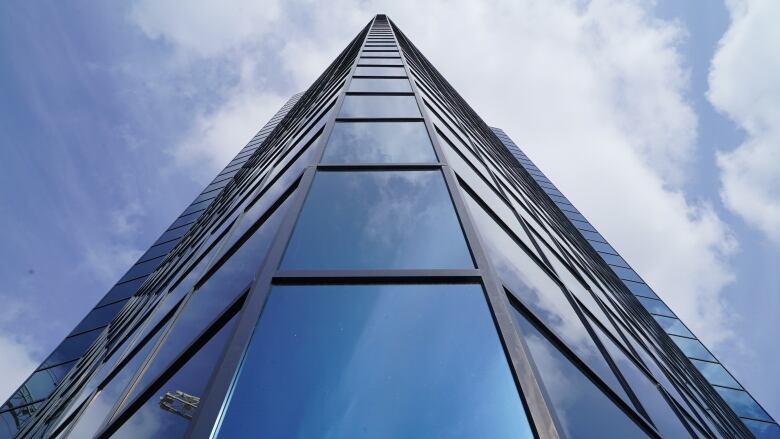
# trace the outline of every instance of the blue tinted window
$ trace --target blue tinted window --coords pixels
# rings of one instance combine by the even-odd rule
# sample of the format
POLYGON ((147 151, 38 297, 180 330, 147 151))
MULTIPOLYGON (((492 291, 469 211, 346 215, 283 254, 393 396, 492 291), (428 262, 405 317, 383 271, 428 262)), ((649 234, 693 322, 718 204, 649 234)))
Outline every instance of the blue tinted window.
POLYGON ((468 196, 469 207, 486 249, 502 281, 511 292, 555 333, 618 394, 627 400, 628 398, 611 369, 567 299, 559 285, 555 283, 549 275, 543 271, 485 211, 468 196))
POLYGON ((701 360, 689 359, 702 374, 706 378, 709 383, 717 385, 741 389, 741 387, 737 381, 730 375, 722 365, 715 363, 700 361, 701 360))
POLYGON ((351 118, 417 118, 421 117, 420 111, 414 96, 363 96, 349 95, 345 97, 341 110, 340 117, 351 118))
POLYGON ((144 437, 174 438, 183 436, 198 407, 213 369, 223 350, 234 323, 235 317, 216 334, 166 382, 110 437, 115 438, 123 438, 134 439, 144 437))
POLYGON ((664 317, 657 315, 651 316, 656 320, 666 333, 676 335, 687 337, 695 338, 691 332, 683 325, 681 321, 675 318, 664 317))
POLYGON ((98 304, 97 306, 102 306, 113 302, 131 297, 138 289, 146 279, 145 277, 114 286, 98 304))
POLYGON ((405 77, 406 75, 405 69, 401 67, 373 66, 369 67, 357 67, 354 74, 356 76, 386 76, 405 77))
POLYGON ((702 344, 698 340, 670 335, 671 338, 686 356, 690 358, 696 358, 715 362, 716 360, 702 344))
POLYGON ((359 61, 359 65, 382 65, 401 66, 401 58, 370 58, 362 57, 359 61))
POLYGON ((128 301, 121 301, 113 304, 94 309, 78 324, 70 334, 76 334, 105 326, 112 320, 127 302, 128 301))
POLYGON ((604 345, 634 392, 640 402, 650 417, 653 423, 664 438, 678 438, 691 437, 687 430, 658 389, 626 354, 597 326, 593 325, 594 329, 598 334, 604 345))
POLYGON ((760 420, 764 420, 771 421, 771 419, 766 413, 747 392, 744 391, 714 386, 715 389, 738 416, 742 416, 760 420))
POLYGON ((524 335, 532 357, 536 365, 543 384, 548 394, 566 437, 579 438, 638 438, 648 436, 632 421, 575 366, 521 314, 514 309, 513 314, 524 335))
POLYGON ((616 266, 611 265, 610 268, 617 274, 620 279, 627 280, 637 282, 642 282, 642 280, 632 269, 616 266))
POLYGON ((129 400, 141 391, 166 368, 173 359, 177 357, 194 338, 241 294, 257 272, 282 217, 278 212, 249 237, 230 258, 212 274, 208 280, 195 291, 174 323, 163 344, 134 389, 129 400))
POLYGON ((475 285, 375 285, 371 286, 278 286, 273 288, 249 346, 219 433, 219 437, 308 438, 326 437, 343 438, 531 438, 532 434, 481 289, 475 285))
POLYGON ((349 91, 354 92, 411 92, 412 90, 408 79, 404 78, 353 78, 350 84, 349 91))
POLYGON ((780 439, 780 426, 774 423, 770 423, 746 419, 741 419, 745 424, 756 437, 758 439, 780 439))
POLYGON ((48 358, 43 363, 39 368, 46 368, 58 364, 74 360, 80 357, 89 347, 97 337, 101 333, 102 329, 99 329, 87 332, 71 337, 66 338, 48 358))
POLYGON ((39 403, 27 405, 14 410, 12 410, 0 413, 0 438, 5 439, 15 437, 17 432, 21 426, 23 426, 31 416, 35 414, 39 408, 43 405, 43 401, 39 403))
POLYGON ((282 262, 282 269, 408 269, 469 268, 474 266, 440 171, 380 171, 376 172, 318 172, 299 218, 282 262))
POLYGON ((649 313, 670 317, 675 317, 674 313, 665 305, 662 301, 639 296, 636 297, 642 305, 646 308, 649 313))
POLYGON ((653 298, 658 299, 658 297, 646 284, 628 281, 625 281, 624 284, 634 295, 653 298))
POLYGON ((335 125, 326 147, 323 159, 323 163, 421 163, 437 161, 424 123, 420 122, 339 122, 335 125))

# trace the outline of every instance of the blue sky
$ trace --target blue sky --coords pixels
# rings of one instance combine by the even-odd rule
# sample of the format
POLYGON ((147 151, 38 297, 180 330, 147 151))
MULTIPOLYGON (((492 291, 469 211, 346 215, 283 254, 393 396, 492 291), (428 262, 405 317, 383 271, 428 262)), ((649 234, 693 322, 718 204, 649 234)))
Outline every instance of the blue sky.
POLYGON ((489 124, 503 128, 567 195, 772 414, 780 415, 780 354, 775 347, 778 330, 780 238, 780 88, 779 3, 770 0, 709 2, 706 10, 693 1, 558 0, 415 2, 331 1, 327 6, 304 2, 191 1, 185 9, 171 1, 134 0, 117 5, 94 1, 0 3, 0 175, 5 190, 0 193, 0 301, 0 394, 7 395, 65 335, 211 178, 291 94, 305 89, 375 12, 387 12, 489 124))

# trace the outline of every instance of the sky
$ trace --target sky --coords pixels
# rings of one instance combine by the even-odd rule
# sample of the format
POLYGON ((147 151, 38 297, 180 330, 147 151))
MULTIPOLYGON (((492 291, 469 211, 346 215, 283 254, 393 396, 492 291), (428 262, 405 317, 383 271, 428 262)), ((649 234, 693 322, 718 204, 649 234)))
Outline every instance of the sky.
POLYGON ((780 80, 780 1, 766 0, 691 1, 580 0, 328 1, 209 1, 134 0, 118 3, 83 0, 68 1, 0 2, 0 231, 0 400, 9 395, 290 95, 305 90, 375 13, 387 13, 489 125, 502 127, 772 415, 780 415, 780 350, 776 349, 780 307, 780 80))

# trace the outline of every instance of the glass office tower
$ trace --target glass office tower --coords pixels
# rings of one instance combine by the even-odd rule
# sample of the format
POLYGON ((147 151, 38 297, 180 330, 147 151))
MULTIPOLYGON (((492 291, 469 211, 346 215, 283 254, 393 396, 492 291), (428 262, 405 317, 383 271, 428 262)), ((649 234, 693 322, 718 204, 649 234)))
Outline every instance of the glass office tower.
POLYGON ((83 437, 444 438, 777 438, 779 427, 618 254, 501 130, 487 126, 392 22, 380 14, 367 25, 307 91, 292 99, 174 224, 1 409, 0 437, 83 437))

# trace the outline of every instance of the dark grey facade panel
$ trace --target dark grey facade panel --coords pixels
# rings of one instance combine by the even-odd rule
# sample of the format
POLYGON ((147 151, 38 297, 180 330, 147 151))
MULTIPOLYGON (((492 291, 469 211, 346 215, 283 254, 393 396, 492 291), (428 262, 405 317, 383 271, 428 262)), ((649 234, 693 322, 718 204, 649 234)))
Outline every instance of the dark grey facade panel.
POLYGON ((502 131, 489 128, 392 22, 379 14, 357 35, 307 91, 291 99, 167 231, 73 332, 74 343, 58 347, 13 407, 0 413, 7 437, 324 437, 479 437, 502 438, 635 437, 770 438, 776 424, 711 355, 572 204, 502 131))

